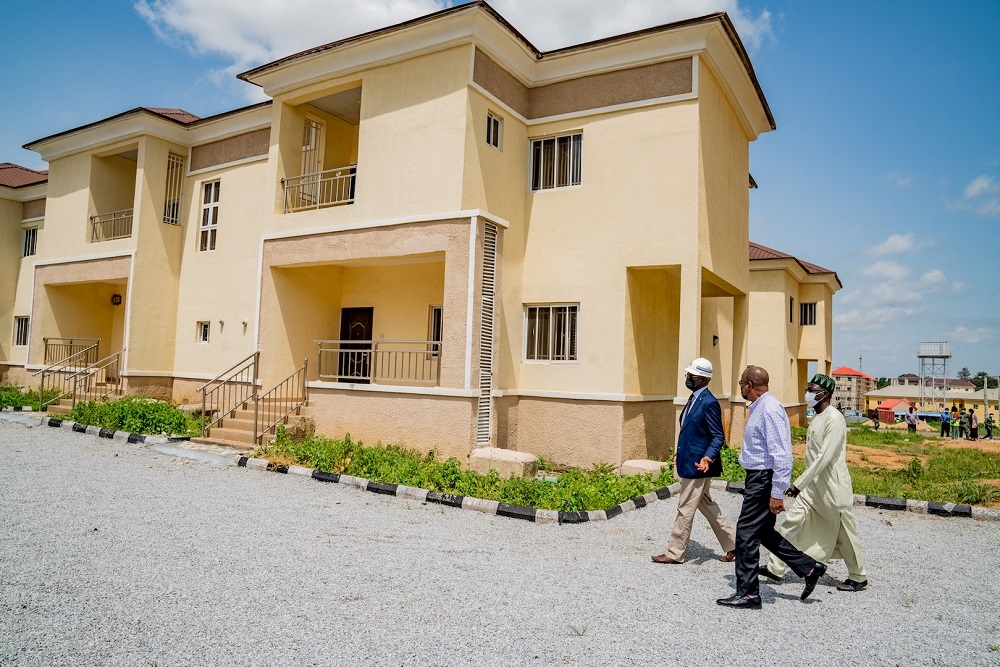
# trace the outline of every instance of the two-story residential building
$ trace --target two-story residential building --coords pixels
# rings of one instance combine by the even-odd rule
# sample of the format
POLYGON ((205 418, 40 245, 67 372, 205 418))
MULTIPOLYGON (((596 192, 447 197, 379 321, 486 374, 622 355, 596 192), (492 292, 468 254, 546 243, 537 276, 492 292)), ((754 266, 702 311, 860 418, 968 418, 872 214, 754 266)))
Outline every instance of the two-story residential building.
POLYGON ((757 263, 748 236, 749 143, 775 124, 746 53, 727 15, 720 13, 547 52, 539 51, 485 2, 475 2, 291 55, 239 75, 262 89, 271 101, 204 119, 177 109, 140 108, 29 143, 49 164, 44 239, 33 262, 21 262, 10 309, 32 317, 27 342, 7 355, 10 379, 26 383, 63 351, 85 349, 101 359, 120 354, 110 375, 123 377, 128 390, 217 408, 210 436, 234 441, 251 420, 253 441, 280 407, 305 398, 319 432, 410 446, 464 458, 477 445, 525 450, 570 465, 668 456, 676 438, 676 418, 687 397, 682 368, 701 355, 716 364, 711 388, 723 404, 726 428, 737 435, 746 414, 736 383, 748 362, 777 369, 780 396, 795 412, 802 399, 785 387, 802 381, 802 356, 829 364, 831 273, 787 257, 757 263), (750 333, 769 326, 771 274, 780 275, 776 289, 815 306, 812 318, 775 356, 750 333), (754 314, 754 281, 762 281, 760 315, 754 314))

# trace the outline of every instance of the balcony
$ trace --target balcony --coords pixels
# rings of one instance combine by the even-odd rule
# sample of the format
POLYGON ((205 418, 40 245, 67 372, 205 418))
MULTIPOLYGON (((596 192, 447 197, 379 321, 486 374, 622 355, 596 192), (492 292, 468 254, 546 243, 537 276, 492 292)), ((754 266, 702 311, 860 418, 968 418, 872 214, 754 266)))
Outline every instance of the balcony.
POLYGON ((320 381, 371 384, 438 386, 440 377, 441 343, 436 341, 397 341, 317 340, 319 363, 318 377, 320 381))
POLYGON ((131 237, 132 232, 133 209, 129 208, 107 213, 91 216, 91 242, 100 242, 131 237))
POLYGON ((351 204, 354 200, 356 171, 357 164, 282 179, 284 191, 284 213, 315 209, 344 204, 351 204))

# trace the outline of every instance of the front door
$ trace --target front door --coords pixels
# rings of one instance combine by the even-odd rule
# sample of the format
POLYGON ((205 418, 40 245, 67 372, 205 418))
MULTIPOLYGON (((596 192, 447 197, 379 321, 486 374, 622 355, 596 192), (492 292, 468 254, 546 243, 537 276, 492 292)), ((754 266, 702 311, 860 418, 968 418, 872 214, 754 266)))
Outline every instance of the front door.
POLYGON ((340 339, 347 342, 341 342, 338 358, 338 382, 369 383, 371 364, 373 310, 372 306, 362 308, 342 308, 340 339))

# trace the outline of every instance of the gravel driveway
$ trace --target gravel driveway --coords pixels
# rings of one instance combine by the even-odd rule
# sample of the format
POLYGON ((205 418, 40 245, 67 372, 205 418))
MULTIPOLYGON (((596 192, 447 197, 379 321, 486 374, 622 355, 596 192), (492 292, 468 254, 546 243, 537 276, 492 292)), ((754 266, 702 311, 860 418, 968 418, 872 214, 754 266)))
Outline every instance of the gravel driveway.
MULTIPOLYGON (((832 588, 846 573, 838 560, 807 603, 800 602, 801 581, 790 574, 778 585, 762 582, 763 611, 742 611, 719 608, 714 600, 733 591, 733 565, 717 562, 718 544, 699 515, 685 566, 654 565, 648 557, 664 550, 677 503, 669 499, 601 524, 546 526, 377 495, 307 479, 188 460, 77 433, 0 421, 0 664, 51 665, 681 665, 758 664, 863 665, 1000 665, 1000 524, 855 508, 872 585, 857 595, 832 588)), ((740 497, 718 492, 716 498, 730 519, 738 516, 740 497)))

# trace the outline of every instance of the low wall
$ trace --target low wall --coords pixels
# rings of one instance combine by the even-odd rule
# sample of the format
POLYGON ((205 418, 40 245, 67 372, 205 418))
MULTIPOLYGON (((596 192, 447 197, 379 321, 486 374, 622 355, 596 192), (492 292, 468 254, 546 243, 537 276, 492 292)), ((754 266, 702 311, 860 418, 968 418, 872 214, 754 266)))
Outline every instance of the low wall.
POLYGON ((31 378, 29 372, 27 372, 23 366, 14 366, 0 365, 0 380, 5 384, 14 385, 28 389, 33 388, 37 390, 38 386, 37 378, 31 378))
POLYGON ((474 430, 477 404, 475 398, 329 388, 309 388, 309 407, 316 425, 316 432, 332 438, 341 438, 348 432, 354 441, 363 441, 371 445, 378 443, 399 445, 425 452, 435 451, 440 461, 453 456, 466 465, 474 443, 474 430))

